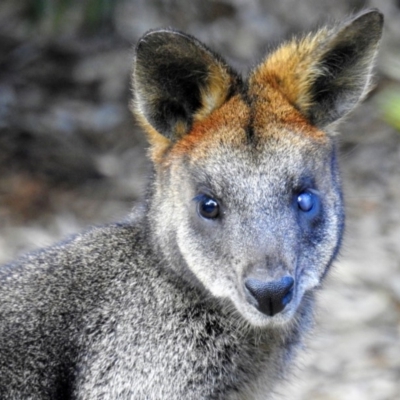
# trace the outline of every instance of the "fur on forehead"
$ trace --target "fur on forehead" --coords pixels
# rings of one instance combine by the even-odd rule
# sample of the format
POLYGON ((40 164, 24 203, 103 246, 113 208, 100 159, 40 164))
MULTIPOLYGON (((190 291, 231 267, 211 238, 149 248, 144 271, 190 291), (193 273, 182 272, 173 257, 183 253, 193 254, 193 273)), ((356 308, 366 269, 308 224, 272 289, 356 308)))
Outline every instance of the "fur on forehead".
POLYGON ((194 161, 201 158, 207 158, 213 148, 220 146, 241 149, 245 147, 261 148, 272 138, 277 139, 287 132, 297 133, 291 137, 291 145, 300 146, 304 138, 312 139, 320 144, 329 140, 327 135, 321 130, 309 123, 305 117, 292 105, 288 101, 282 93, 272 85, 267 85, 262 93, 268 93, 268 99, 263 95, 258 95, 252 86, 248 87, 248 93, 244 93, 244 88, 205 118, 195 121, 190 131, 175 142, 167 140, 155 132, 150 136, 157 139, 150 149, 152 161, 159 165, 167 166, 177 158, 184 157, 189 157, 194 161))
POLYGON ((285 152, 296 147, 301 148, 308 144, 319 146, 330 141, 328 136, 322 131, 313 126, 278 93, 275 99, 275 110, 268 106, 264 107, 261 100, 253 100, 262 103, 255 108, 240 95, 234 96, 206 119, 195 123, 190 133, 181 138, 169 151, 161 163, 166 166, 173 162, 178 158, 185 158, 194 163, 200 160, 206 160, 213 155, 219 152, 242 152, 246 154, 250 153, 255 157, 267 149, 272 150, 284 144, 285 152))

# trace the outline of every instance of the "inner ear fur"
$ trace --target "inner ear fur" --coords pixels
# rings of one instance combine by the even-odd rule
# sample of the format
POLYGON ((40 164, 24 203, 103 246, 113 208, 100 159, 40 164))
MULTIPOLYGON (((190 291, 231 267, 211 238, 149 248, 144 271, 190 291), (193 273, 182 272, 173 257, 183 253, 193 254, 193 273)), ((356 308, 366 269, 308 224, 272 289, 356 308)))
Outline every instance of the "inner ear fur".
POLYGON ((291 104, 301 112, 311 123, 319 128, 324 128, 337 121, 351 111, 370 89, 371 72, 378 45, 381 37, 383 24, 383 16, 377 9, 370 9, 364 11, 346 22, 329 29, 325 28, 300 39, 296 39, 284 44, 274 52, 260 65, 256 68, 250 78, 250 86, 258 87, 262 86, 273 87, 281 91, 291 104))
POLYGON ((227 65, 221 58, 213 53, 195 38, 177 31, 169 30, 150 31, 140 39, 136 49, 133 72, 133 85, 134 93, 133 110, 140 121, 150 135, 150 142, 158 142, 166 144, 177 140, 189 131, 194 121, 200 120, 207 117, 210 113, 221 106, 232 93, 239 78, 227 65), (157 135, 162 135, 162 137, 157 139, 157 135))

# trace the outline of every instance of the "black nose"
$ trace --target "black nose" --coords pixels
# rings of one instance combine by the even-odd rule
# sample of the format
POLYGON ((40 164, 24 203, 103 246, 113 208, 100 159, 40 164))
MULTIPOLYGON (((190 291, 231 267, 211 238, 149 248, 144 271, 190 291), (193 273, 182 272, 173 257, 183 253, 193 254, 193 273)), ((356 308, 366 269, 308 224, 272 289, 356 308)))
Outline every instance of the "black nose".
POLYGON ((278 280, 267 282, 250 278, 245 281, 245 286, 256 301, 258 310, 267 315, 272 316, 282 311, 288 303, 292 300, 293 292, 292 288, 294 283, 293 278, 286 276, 278 280))

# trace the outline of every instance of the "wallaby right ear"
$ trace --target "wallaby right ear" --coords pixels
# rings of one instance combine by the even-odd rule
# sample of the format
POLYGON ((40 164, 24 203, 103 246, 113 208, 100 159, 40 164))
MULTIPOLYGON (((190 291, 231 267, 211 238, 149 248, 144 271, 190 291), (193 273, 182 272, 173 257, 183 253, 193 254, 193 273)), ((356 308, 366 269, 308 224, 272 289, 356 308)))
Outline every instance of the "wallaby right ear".
POLYGON ((134 98, 133 111, 149 134, 151 144, 164 146, 179 139, 189 131, 194 121, 203 119, 223 104, 232 92, 235 82, 238 78, 224 62, 193 37, 171 30, 150 31, 140 39, 136 49, 133 74, 134 98))
POLYGON ((283 45, 273 53, 256 69, 251 78, 250 83, 255 88, 273 86, 281 91, 290 103, 296 107, 311 123, 322 129, 338 121, 352 110, 370 89, 371 77, 371 72, 378 45, 381 38, 383 23, 383 16, 377 9, 370 9, 362 12, 350 20, 331 29, 324 28, 299 40, 294 40, 283 45))

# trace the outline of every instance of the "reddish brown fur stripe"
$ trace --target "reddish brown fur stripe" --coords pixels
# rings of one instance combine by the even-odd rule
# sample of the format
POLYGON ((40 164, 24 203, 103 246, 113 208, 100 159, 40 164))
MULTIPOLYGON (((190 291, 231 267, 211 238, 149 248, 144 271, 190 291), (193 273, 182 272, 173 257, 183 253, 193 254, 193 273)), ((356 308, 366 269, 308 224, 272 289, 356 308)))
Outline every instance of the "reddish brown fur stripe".
POLYGON ((260 133, 270 135, 275 134, 280 135, 282 129, 290 130, 299 134, 307 136, 317 140, 323 140, 327 138, 325 133, 309 123, 305 117, 290 103, 285 95, 281 91, 279 84, 275 80, 267 81, 268 75, 263 75, 263 79, 256 80, 254 79, 249 81, 253 84, 250 87, 250 95, 253 100, 253 123, 254 131, 260 133))
POLYGON ((239 145, 244 141, 246 136, 245 130, 249 123, 250 119, 250 115, 249 108, 240 96, 236 95, 229 100, 207 118, 202 121, 195 122, 190 133, 180 140, 171 151, 168 158, 180 157, 185 154, 190 154, 193 160, 205 157, 209 154, 209 149, 218 145, 221 138, 226 142, 239 145))
POLYGON ((182 137, 176 144, 171 147, 171 143, 148 126, 145 127, 150 137, 151 147, 150 152, 153 163, 167 167, 174 158, 190 154, 190 158, 194 160, 207 157, 211 148, 219 145, 220 140, 235 146, 243 145, 246 140, 246 130, 251 121, 255 135, 262 140, 273 135, 282 135, 287 130, 318 140, 327 141, 326 134, 308 122, 304 116, 292 106, 283 94, 275 81, 259 83, 253 80, 250 89, 250 96, 252 100, 252 111, 239 94, 233 97, 206 118, 195 122, 190 132, 182 137), (164 156, 169 149, 168 157, 164 156))
POLYGON ((318 140, 327 140, 326 134, 310 124, 285 98, 280 91, 269 85, 265 87, 256 87, 252 89, 253 107, 254 107, 252 115, 249 107, 239 94, 234 96, 204 120, 195 122, 190 132, 177 142, 170 150, 168 157, 164 157, 167 148, 163 146, 157 150, 157 142, 152 151, 152 160, 164 167, 169 166, 172 160, 189 154, 192 161, 208 157, 211 148, 218 146, 222 138, 224 143, 239 147, 246 142, 246 128, 252 123, 255 133, 262 141, 273 135, 282 135, 286 131, 291 131, 318 140))

